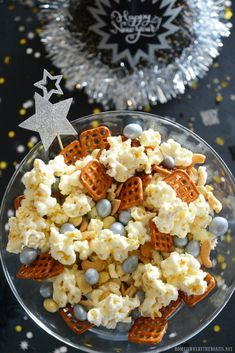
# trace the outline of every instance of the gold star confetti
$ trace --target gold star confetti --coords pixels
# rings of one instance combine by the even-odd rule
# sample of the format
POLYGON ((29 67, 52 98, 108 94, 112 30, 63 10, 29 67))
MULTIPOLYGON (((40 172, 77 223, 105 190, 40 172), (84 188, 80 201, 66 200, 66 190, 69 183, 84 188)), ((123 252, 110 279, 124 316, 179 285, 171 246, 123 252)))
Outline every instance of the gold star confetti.
POLYGON ((147 112, 151 112, 151 106, 149 105, 145 105, 143 108, 144 111, 147 112))
POLYGON ((14 138, 15 136, 15 132, 13 131, 9 131, 8 134, 9 139, 10 138, 14 138))
POLYGON ((33 142, 30 141, 27 143, 27 147, 30 149, 34 146, 33 142))
POLYGON ((214 331, 215 332, 219 332, 221 329, 219 325, 214 325, 213 329, 214 331))
POLYGON ((21 332, 23 328, 22 327, 21 325, 16 325, 15 328, 16 333, 17 332, 21 332))
POLYGON ((232 239, 231 235, 231 231, 228 231, 226 235, 226 241, 227 243, 231 243, 232 239))
POLYGON ((190 85, 192 89, 197 89, 198 87, 198 82, 195 80, 191 81, 191 84, 190 85))
POLYGON ((225 260, 224 256, 220 254, 218 255, 217 256, 217 261, 220 263, 224 262, 225 260))
POLYGON ((233 14, 232 9, 230 7, 226 7, 225 10, 224 17, 226 20, 230 20, 232 18, 233 14))
POLYGON ((101 109, 97 107, 92 110, 93 114, 96 114, 101 112, 101 109))
POLYGON ((215 62, 213 65, 213 68, 219 68, 219 63, 215 62))
POLYGON ((221 84, 222 88, 227 88, 229 85, 228 81, 222 81, 221 84))
POLYGON ((4 77, 0 77, 0 85, 4 84, 5 82, 5 78, 4 77))
POLYGON ((10 64, 11 64, 12 60, 13 59, 9 56, 5 56, 3 60, 3 63, 7 65, 10 64))
POLYGON ((7 167, 7 162, 5 161, 0 161, 0 169, 6 169, 7 167))
POLYGON ((13 11, 15 7, 14 6, 13 4, 9 4, 11 5, 7 5, 9 6, 7 7, 9 11, 13 11))
POLYGON ((217 94, 216 97, 216 101, 217 103, 221 103, 223 99, 223 96, 221 94, 217 94))
POLYGON ((222 270, 225 270, 227 268, 227 264, 228 263, 224 262, 223 263, 222 262, 220 266, 222 270))
POLYGON ((224 139, 221 137, 217 137, 216 140, 216 144, 221 145, 219 146, 224 146, 224 139))
POLYGON ((98 127, 99 125, 99 121, 97 120, 95 120, 91 122, 91 126, 94 128, 98 127))

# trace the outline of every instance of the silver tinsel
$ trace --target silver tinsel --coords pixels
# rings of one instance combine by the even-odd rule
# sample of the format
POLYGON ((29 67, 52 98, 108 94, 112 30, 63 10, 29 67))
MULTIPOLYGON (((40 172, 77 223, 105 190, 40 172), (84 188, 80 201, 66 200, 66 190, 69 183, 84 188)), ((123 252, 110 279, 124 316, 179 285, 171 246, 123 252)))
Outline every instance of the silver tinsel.
POLYGON ((212 63, 214 58, 219 55, 219 50, 222 46, 222 38, 229 36, 231 24, 224 21, 224 11, 225 1, 219 0, 187 0, 186 2, 191 14, 189 18, 192 36, 192 41, 173 62, 164 66, 156 63, 140 68, 135 68, 130 74, 121 63, 120 68, 123 72, 122 76, 117 68, 112 68, 102 62, 97 55, 87 52, 78 32, 74 33, 69 30, 68 21, 72 20, 69 10, 70 0, 40 0, 41 6, 41 15, 45 23, 40 35, 42 41, 45 45, 50 57, 55 65, 60 68, 66 80, 67 89, 85 89, 88 95, 98 102, 108 106, 113 104, 118 109, 128 108, 133 109, 140 108, 149 104, 165 103, 173 97, 184 93, 186 85, 195 79, 203 77, 212 63))

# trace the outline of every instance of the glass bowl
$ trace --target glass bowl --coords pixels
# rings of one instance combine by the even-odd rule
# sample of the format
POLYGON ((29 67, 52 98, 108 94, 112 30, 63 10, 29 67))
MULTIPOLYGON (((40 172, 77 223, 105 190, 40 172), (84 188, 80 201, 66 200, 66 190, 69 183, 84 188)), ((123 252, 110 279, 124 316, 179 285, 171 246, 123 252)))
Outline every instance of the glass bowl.
MULTIPOLYGON (((39 293, 39 283, 28 280, 21 280, 16 278, 16 274, 20 265, 18 256, 5 251, 8 237, 8 218, 12 213, 12 206, 14 198, 23 193, 23 185, 21 179, 24 173, 32 168, 34 159, 39 157, 46 162, 60 151, 56 140, 47 154, 39 142, 27 155, 16 170, 8 186, 3 199, 1 209, 1 260, 6 277, 15 296, 28 314, 41 328, 62 342, 86 352, 119 353, 125 352, 132 353, 142 353, 151 351, 158 352, 165 351, 190 339, 208 325, 219 313, 232 295, 235 284, 235 273, 234 269, 235 245, 234 235, 235 231, 235 204, 234 200, 235 192, 234 178, 226 165, 213 149, 204 141, 191 131, 172 121, 154 115, 138 112, 115 111, 117 112, 107 112, 89 116, 75 120, 73 124, 78 133, 93 126, 104 124, 109 127, 113 135, 121 134, 124 126, 131 121, 137 121, 144 125, 144 129, 153 128, 160 132, 163 140, 174 138, 184 146, 192 150, 206 155, 206 164, 208 171, 208 182, 214 186, 215 194, 223 204, 222 215, 228 219, 232 237, 224 236, 219 239, 217 247, 213 254, 214 260, 219 253, 224 259, 227 267, 222 270, 221 264, 214 261, 214 265, 210 272, 218 279, 218 284, 213 293, 192 309, 183 304, 178 312, 170 318, 167 332, 161 343, 157 345, 145 345, 129 343, 127 339, 127 335, 118 333, 114 330, 107 330, 99 328, 94 328, 79 336, 73 333, 66 325, 58 314, 52 314, 45 311, 42 304, 42 298, 39 293)), ((68 144, 73 138, 64 136, 63 141, 64 145, 68 144)))

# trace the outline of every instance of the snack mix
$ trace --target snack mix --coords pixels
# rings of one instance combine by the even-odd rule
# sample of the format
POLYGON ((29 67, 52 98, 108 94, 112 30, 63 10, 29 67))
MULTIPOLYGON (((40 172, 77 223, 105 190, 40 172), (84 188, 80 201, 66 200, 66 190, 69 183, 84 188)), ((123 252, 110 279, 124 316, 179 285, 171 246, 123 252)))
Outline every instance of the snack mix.
POLYGON ((160 133, 151 129, 143 131, 140 124, 132 123, 125 126, 122 136, 112 136, 108 128, 103 126, 81 132, 80 140, 73 141, 48 163, 36 158, 32 170, 24 174, 22 181, 25 187, 24 195, 18 196, 14 201, 16 216, 9 219, 10 230, 7 251, 20 255, 21 266, 16 277, 41 281, 40 293, 43 298, 43 307, 50 312, 58 312, 67 325, 78 335, 95 325, 128 333, 129 342, 155 344, 161 341, 166 331, 169 317, 184 303, 192 307, 210 293, 215 286, 215 280, 206 270, 212 266, 210 251, 215 248, 218 237, 227 231, 229 222, 223 217, 215 216, 223 207, 213 194, 213 188, 206 184, 207 174, 204 155, 191 152, 172 139, 162 142, 160 133))

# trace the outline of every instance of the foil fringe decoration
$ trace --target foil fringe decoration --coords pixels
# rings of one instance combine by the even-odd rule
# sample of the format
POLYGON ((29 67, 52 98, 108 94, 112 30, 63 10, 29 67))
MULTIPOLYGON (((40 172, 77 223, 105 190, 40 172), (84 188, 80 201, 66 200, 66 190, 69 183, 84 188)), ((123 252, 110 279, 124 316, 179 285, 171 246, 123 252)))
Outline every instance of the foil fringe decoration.
POLYGON ((132 73, 128 73, 124 66, 119 68, 125 73, 120 78, 117 73, 117 69, 113 69, 101 62, 99 58, 86 52, 84 45, 79 37, 79 33, 71 33, 66 23, 72 19, 69 10, 70 0, 39 0, 41 9, 40 17, 45 23, 40 34, 42 42, 44 43, 49 56, 56 67, 60 68, 66 80, 66 87, 70 90, 84 88, 87 94, 97 102, 103 104, 106 109, 114 106, 118 109, 139 109, 150 104, 164 103, 180 94, 184 93, 186 86, 192 81, 204 76, 215 58, 219 55, 219 49, 223 46, 222 37, 228 37, 230 33, 231 23, 224 21, 225 0, 186 0, 193 17, 189 19, 192 24, 192 31, 194 38, 191 45, 183 50, 182 55, 169 65, 160 68, 157 63, 140 69, 136 68, 132 73))

